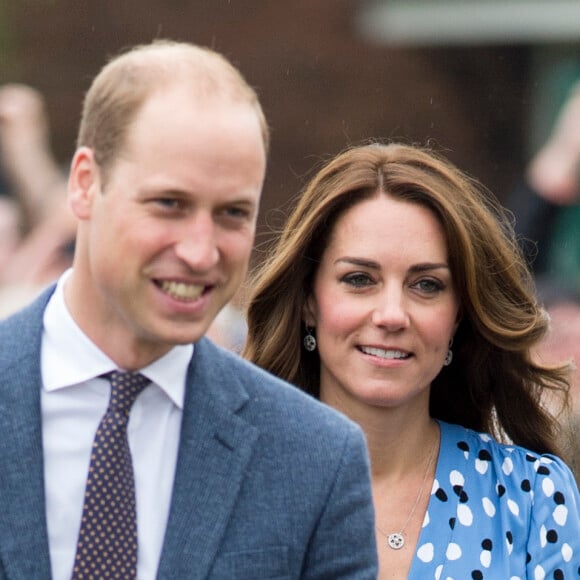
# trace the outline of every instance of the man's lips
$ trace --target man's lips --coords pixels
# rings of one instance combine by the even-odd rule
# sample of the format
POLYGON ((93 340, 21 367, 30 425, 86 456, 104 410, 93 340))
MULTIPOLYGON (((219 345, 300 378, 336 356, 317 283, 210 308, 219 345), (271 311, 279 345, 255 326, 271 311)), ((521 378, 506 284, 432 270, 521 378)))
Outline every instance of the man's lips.
POLYGON ((195 301, 201 296, 208 287, 209 286, 204 285, 165 280, 157 280, 156 285, 165 293, 175 299, 183 301, 195 301))
POLYGON ((396 349, 386 349, 378 347, 364 346, 359 346, 358 349, 365 354, 375 356, 383 359, 394 360, 402 360, 410 358, 412 356, 409 352, 396 349))

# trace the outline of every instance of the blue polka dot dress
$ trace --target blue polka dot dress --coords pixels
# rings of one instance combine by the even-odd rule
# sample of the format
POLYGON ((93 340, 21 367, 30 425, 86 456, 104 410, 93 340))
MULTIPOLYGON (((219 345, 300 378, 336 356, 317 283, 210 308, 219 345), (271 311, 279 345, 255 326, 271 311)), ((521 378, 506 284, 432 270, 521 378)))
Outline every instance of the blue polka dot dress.
POLYGON ((570 469, 555 456, 535 454, 520 447, 498 444, 492 437, 441 421, 441 449, 431 496, 409 576, 413 580, 439 579, 444 580, 488 579, 499 580, 534 579, 580 579, 580 499, 577 486, 570 469))

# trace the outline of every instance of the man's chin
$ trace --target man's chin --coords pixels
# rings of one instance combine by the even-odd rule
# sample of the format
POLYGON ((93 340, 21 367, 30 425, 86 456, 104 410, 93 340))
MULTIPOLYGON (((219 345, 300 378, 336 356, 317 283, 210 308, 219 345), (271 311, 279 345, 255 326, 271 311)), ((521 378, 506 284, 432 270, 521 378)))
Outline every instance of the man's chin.
POLYGON ((165 321, 163 326, 152 330, 150 334, 150 339, 154 342, 170 347, 181 345, 185 345, 194 343, 200 340, 206 333, 211 323, 204 320, 195 322, 171 321, 165 321))
POLYGON ((174 346, 191 344, 197 342, 206 335, 209 325, 202 328, 193 330, 188 332, 176 333, 172 334, 168 339, 168 344, 174 346))
POLYGON ((150 321, 151 325, 150 329, 152 338, 169 346, 185 345, 195 343, 205 336, 216 318, 219 311, 213 307, 211 312, 206 312, 200 317, 190 317, 189 319, 184 316, 161 317, 156 320, 152 319, 150 321))

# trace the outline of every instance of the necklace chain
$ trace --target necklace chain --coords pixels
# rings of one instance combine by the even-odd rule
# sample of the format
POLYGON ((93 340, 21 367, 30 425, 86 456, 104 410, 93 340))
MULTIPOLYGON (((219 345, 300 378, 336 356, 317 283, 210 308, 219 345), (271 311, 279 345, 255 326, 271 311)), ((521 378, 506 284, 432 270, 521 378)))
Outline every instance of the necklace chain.
POLYGON ((405 543, 404 533, 416 510, 424 491, 425 486, 430 469, 437 447, 437 440, 436 440, 429 455, 425 471, 420 489, 410 512, 405 522, 400 531, 388 534, 381 529, 378 525, 376 526, 378 531, 387 538, 387 544, 391 549, 398 550, 404 547, 405 543))

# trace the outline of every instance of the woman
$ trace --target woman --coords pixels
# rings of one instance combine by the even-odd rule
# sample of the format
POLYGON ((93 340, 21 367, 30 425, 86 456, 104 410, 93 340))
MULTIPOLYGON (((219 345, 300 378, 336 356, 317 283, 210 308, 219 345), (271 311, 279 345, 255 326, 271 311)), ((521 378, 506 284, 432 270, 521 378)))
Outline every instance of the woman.
POLYGON ((448 162, 429 151, 405 145, 376 143, 350 149, 327 163, 311 181, 293 211, 275 249, 257 274, 248 312, 248 338, 243 355, 356 420, 366 433, 371 460, 381 578, 576 578, 580 553, 579 495, 572 474, 559 457, 555 420, 543 410, 540 400, 546 392, 567 394, 568 367, 546 368, 534 361, 532 351, 547 330, 548 319, 536 302, 531 278, 500 205, 485 191, 448 162))

